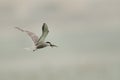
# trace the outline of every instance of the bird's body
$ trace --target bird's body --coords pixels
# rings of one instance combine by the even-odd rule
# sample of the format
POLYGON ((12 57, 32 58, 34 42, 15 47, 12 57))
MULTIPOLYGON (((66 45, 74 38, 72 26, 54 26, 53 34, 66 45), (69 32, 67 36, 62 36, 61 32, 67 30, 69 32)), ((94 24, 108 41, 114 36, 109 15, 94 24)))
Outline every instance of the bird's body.
POLYGON ((43 23, 42 30, 42 34, 40 38, 37 37, 39 36, 37 36, 32 32, 25 30, 22 29, 18 27, 15 28, 23 32, 26 32, 30 37, 34 43, 35 47, 36 48, 32 51, 36 51, 35 50, 43 48, 49 46, 53 47, 57 47, 57 46, 52 44, 49 42, 45 42, 45 39, 49 32, 48 27, 46 23, 43 23))
POLYGON ((42 42, 40 43, 39 43, 35 46, 39 49, 40 48, 43 48, 49 46, 46 42, 42 42))

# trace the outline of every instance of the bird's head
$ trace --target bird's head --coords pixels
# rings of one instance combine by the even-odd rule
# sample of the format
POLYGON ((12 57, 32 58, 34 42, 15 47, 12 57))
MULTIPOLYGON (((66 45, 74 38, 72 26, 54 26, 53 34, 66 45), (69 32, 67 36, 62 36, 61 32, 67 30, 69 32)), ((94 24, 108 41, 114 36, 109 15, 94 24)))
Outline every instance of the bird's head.
POLYGON ((45 42, 51 47, 58 47, 55 45, 51 44, 51 42, 45 42))

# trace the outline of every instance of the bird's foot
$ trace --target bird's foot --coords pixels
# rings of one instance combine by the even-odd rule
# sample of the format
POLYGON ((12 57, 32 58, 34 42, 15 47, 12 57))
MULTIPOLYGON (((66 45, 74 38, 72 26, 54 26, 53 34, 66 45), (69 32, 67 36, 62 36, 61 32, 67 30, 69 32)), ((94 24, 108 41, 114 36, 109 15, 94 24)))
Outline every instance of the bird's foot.
POLYGON ((33 52, 37 50, 38 49, 34 49, 33 52))

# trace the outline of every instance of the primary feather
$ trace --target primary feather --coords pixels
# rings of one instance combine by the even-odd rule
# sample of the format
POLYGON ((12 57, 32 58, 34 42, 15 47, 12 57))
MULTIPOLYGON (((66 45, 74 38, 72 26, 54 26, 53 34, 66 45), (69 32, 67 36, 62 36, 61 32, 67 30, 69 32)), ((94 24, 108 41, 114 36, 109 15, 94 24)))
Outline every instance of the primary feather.
POLYGON ((47 36, 49 32, 48 27, 46 23, 43 23, 42 30, 42 34, 38 41, 39 42, 44 42, 46 37, 47 36))
POLYGON ((18 27, 14 27, 17 29, 23 32, 26 32, 32 40, 36 46, 38 39, 39 39, 37 35, 32 32, 25 30, 22 29, 18 27))

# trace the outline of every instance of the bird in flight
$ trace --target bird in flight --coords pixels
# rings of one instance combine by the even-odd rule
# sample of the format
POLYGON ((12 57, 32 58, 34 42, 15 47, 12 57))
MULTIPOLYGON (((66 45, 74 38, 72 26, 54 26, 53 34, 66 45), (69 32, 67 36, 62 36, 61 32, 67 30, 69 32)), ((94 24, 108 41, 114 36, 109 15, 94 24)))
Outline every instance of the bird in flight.
POLYGON ((35 48, 33 51, 37 51, 35 50, 40 49, 48 46, 53 47, 58 47, 55 45, 51 44, 51 42, 47 42, 49 41, 45 42, 45 39, 49 32, 48 27, 46 23, 43 23, 42 30, 42 34, 40 38, 35 34, 32 32, 25 30, 22 29, 18 27, 14 27, 17 29, 28 34, 28 35, 32 40, 34 42, 35 48))

